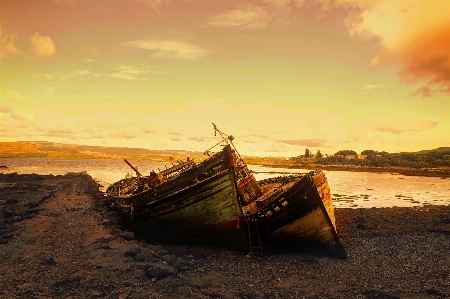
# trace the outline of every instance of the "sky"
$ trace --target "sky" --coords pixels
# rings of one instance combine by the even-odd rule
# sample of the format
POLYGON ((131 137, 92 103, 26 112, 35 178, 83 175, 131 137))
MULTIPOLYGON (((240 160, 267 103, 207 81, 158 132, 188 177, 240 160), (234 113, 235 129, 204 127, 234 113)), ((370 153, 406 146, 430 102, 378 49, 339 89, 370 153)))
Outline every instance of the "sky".
POLYGON ((224 132, 235 137, 234 143, 242 155, 291 157, 304 154, 306 149, 332 154, 340 150, 364 151, 368 149, 391 152, 417 151, 450 145, 450 0, 401 1, 329 0, 261 0, 257 1, 167 0, 0 0, 0 141, 46 141, 75 144, 203 151, 219 141, 212 127, 212 121, 224 132))

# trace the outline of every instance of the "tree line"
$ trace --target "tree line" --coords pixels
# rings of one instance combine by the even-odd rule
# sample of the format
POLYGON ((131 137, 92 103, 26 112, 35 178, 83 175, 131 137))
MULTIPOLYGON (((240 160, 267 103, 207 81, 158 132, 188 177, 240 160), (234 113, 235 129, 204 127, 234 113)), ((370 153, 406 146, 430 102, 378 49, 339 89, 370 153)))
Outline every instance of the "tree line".
MULTIPOLYGON (((313 163, 324 165, 347 165, 365 167, 398 167, 423 168, 450 167, 450 150, 436 150, 424 152, 412 153, 405 152, 401 153, 389 153, 385 151, 365 150, 360 153, 364 158, 358 158, 357 152, 350 150, 341 150, 332 155, 322 155, 318 149, 316 156, 315 154, 313 163)), ((301 158, 307 158, 313 156, 310 150, 306 148, 304 156, 296 157, 296 161, 300 163, 301 158)))

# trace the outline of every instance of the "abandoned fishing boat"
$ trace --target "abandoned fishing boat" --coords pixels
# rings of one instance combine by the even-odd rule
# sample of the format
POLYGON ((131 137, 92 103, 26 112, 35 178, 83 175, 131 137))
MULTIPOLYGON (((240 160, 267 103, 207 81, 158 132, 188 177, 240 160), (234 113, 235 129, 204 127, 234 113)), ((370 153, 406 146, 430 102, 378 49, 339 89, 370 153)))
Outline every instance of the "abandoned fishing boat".
POLYGON ((240 250, 263 253, 261 242, 282 243, 315 243, 331 248, 337 256, 345 258, 346 254, 337 234, 335 224, 334 209, 326 177, 322 171, 315 171, 302 175, 286 176, 264 180, 258 182, 241 157, 233 144, 233 136, 224 134, 213 124, 216 133, 220 133, 222 140, 214 146, 223 145, 223 149, 211 156, 210 152, 211 148, 204 153, 209 156, 205 161, 198 163, 188 159, 158 173, 152 172, 147 176, 141 175, 138 170, 125 160, 136 173, 136 177, 123 179, 111 185, 106 191, 113 207, 121 211, 124 216, 136 223, 142 223, 153 232, 168 231, 174 235, 198 237, 240 250))

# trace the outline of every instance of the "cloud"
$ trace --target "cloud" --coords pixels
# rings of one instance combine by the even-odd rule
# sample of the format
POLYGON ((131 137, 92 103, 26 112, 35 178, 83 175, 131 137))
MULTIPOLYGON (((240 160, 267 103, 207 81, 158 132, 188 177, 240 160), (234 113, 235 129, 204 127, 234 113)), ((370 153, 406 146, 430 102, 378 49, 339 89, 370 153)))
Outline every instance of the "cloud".
POLYGON ((162 4, 171 2, 173 0, 139 0, 137 1, 143 2, 158 12, 160 12, 160 10, 159 8, 162 4))
POLYGON ((16 113, 12 112, 14 113, 10 113, 10 117, 16 120, 23 121, 27 120, 26 119, 20 115, 16 113))
POLYGON ((322 140, 308 139, 306 140, 299 139, 295 140, 278 140, 281 142, 291 145, 295 145, 305 147, 323 147, 325 144, 326 143, 322 140))
POLYGON ((364 84, 366 85, 362 86, 363 89, 367 89, 370 90, 382 87, 382 85, 380 84, 364 84))
POLYGON ((323 145, 329 142, 328 137, 338 132, 328 128, 330 124, 334 127, 339 128, 332 116, 306 111, 294 111, 276 107, 268 102, 232 107, 225 101, 221 99, 192 102, 186 106, 175 110, 155 110, 150 104, 133 107, 128 103, 99 106, 94 104, 91 110, 87 111, 75 106, 63 107, 59 104, 43 104, 38 107, 34 107, 32 122, 22 129, 17 126, 18 120, 8 119, 14 128, 7 136, 24 136, 32 132, 32 137, 44 140, 72 143, 79 139, 81 143, 90 142, 100 144, 123 145, 127 136, 127 146, 157 149, 181 149, 199 151, 203 151, 220 141, 220 136, 214 136, 214 132, 211 122, 215 122, 222 131, 236 137, 235 142, 242 154, 278 154, 297 155, 304 150, 303 145, 298 145, 294 142, 301 133, 305 140, 316 140, 319 133, 324 139, 323 145), (313 121, 316 118, 328 120, 321 125, 319 121, 313 121), (151 140, 148 139, 148 134, 152 134, 151 140), (280 139, 288 141, 280 143, 280 139), (259 137, 262 133, 264 138, 259 137))
POLYGON ((71 87, 70 90, 74 93, 79 94, 80 92, 80 90, 76 87, 71 87))
POLYGON ((189 140, 194 142, 198 142, 205 143, 203 142, 207 141, 211 140, 211 138, 199 137, 188 137, 189 140))
MULTIPOLYGON (((156 149, 179 149, 203 152, 220 141, 220 136, 215 136, 211 122, 215 123, 220 130, 235 137, 234 143, 242 155, 287 156, 297 156, 304 153, 305 146, 315 153, 319 148, 322 153, 332 154, 343 149, 351 149, 358 152, 367 149, 386 150, 391 152, 423 149, 423 144, 438 147, 449 136, 436 134, 438 123, 431 120, 419 119, 390 118, 378 120, 364 120, 349 122, 335 115, 317 111, 293 109, 277 106, 269 102, 261 102, 236 106, 232 106, 223 99, 194 101, 176 109, 157 109, 150 103, 141 103, 135 106, 130 102, 116 103, 92 104, 89 110, 70 103, 41 104, 30 108, 33 112, 27 114, 23 111, 16 111, 22 116, 27 116, 27 120, 10 114, 19 109, 10 104, 2 109, 7 113, 0 113, 1 121, 0 138, 14 140, 29 138, 56 142, 114 146, 121 146, 156 149), (14 111, 9 111, 7 107, 14 107, 14 111)), ((218 151, 218 146, 212 151, 218 151)))
POLYGON ((208 51, 202 47, 192 44, 184 42, 173 40, 164 40, 154 39, 148 38, 150 39, 144 39, 126 42, 121 44, 121 46, 142 49, 150 51, 151 57, 158 58, 175 58, 189 60, 193 60, 203 58, 208 56, 208 51))
MULTIPOLYGON (((420 88, 410 95, 429 97, 445 94, 450 94, 450 17, 450 6, 448 1, 392 1, 382 0, 378 1, 368 0, 312 0, 313 3, 321 7, 323 16, 327 14, 333 9, 345 9, 347 15, 343 21, 351 37, 366 40, 377 40, 380 45, 380 51, 373 59, 369 66, 375 68, 399 63, 400 67, 399 77, 402 82, 408 84, 423 84, 420 88)), ((300 5, 305 5, 304 1, 300 1, 300 5)))
POLYGON ((81 76, 86 76, 90 74, 91 74, 89 70, 85 69, 85 70, 78 71, 76 74, 76 75, 81 76))
POLYGON ((386 118, 382 119, 376 120, 366 122, 366 126, 370 129, 381 132, 386 132, 394 134, 413 133, 418 133, 424 131, 431 130, 437 127, 438 123, 434 121, 428 120, 422 120, 399 118, 386 118))
POLYGON ((52 39, 48 36, 43 36, 39 33, 37 32, 31 37, 30 42, 32 47, 32 51, 35 56, 39 58, 48 58, 53 56, 56 52, 56 48, 54 43, 52 39))
POLYGON ((15 44, 16 35, 10 33, 4 29, 3 30, 0 26, 0 58, 5 58, 14 56, 18 56, 22 55, 22 52, 15 44))
POLYGON ((26 119, 17 113, 14 109, 9 106, 4 105, 0 103, 0 122, 2 126, 9 127, 8 124, 15 120, 18 121, 23 122, 21 121, 26 121, 26 119), (9 122, 8 120, 9 117, 9 122))
POLYGON ((83 49, 89 54, 92 55, 97 56, 101 55, 101 53, 97 48, 93 47, 87 47, 83 49))
POLYGON ((442 94, 450 94, 450 17, 450 6, 448 1, 356 1, 347 0, 334 2, 328 1, 320 1, 331 7, 332 5, 352 7, 346 20, 346 24, 350 35, 356 37, 371 38, 375 37, 379 38, 381 49, 369 66, 375 68, 396 63, 400 64, 401 68, 399 74, 401 81, 408 84, 415 83, 421 83, 425 85, 418 90, 414 94, 427 97, 442 94))
POLYGON ((115 78, 127 80, 131 80, 144 79, 144 78, 140 77, 145 74, 155 72, 153 71, 145 70, 135 67, 127 65, 122 65, 114 69, 116 71, 110 75, 110 76, 115 78))
POLYGON ((8 103, 9 105, 16 106, 30 106, 30 104, 28 98, 17 91, 5 89, 4 90, 0 88, 0 102, 4 104, 4 103, 8 103))
POLYGON ((0 104, 0 113, 8 113, 12 112, 12 108, 8 106, 0 104))
POLYGON ((56 77, 55 76, 54 74, 35 74, 30 76, 32 77, 30 78, 37 79, 41 79, 52 80, 56 77))
POLYGON ((93 47, 87 47, 83 49, 87 54, 84 56, 83 57, 84 60, 88 62, 93 62, 97 60, 93 57, 97 57, 101 55, 101 53, 97 48, 93 47))
POLYGON ((39 79, 54 80, 54 79, 59 80, 64 80, 68 77, 85 77, 89 76, 100 77, 104 75, 99 73, 94 73, 87 69, 83 69, 81 70, 76 70, 69 74, 61 75, 63 74, 37 74, 31 75, 31 78, 35 79, 39 79))
POLYGON ((270 15, 261 7, 257 5, 251 4, 247 4, 246 6, 240 9, 231 10, 211 17, 206 24, 206 27, 211 27, 224 28, 226 27, 244 29, 262 29, 266 28, 268 23, 271 19, 270 15))
POLYGON ((424 86, 418 89, 409 96, 420 96, 424 98, 430 98, 432 97, 437 93, 428 87, 426 86, 424 86))

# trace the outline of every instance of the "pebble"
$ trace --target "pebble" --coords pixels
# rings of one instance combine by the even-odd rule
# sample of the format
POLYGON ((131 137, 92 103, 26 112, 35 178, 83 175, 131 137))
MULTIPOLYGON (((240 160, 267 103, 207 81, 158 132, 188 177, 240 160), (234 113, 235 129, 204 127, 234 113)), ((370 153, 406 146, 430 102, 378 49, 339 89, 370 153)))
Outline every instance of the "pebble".
POLYGON ((196 245, 151 244, 135 238, 133 233, 121 231, 118 219, 101 204, 103 200, 96 184, 89 176, 73 174, 69 176, 54 176, 0 175, 0 209, 0 265, 2 269, 0 298, 61 298, 92 298, 109 296, 115 298, 444 298, 450 297, 450 206, 437 206, 429 205, 425 208, 335 209, 337 230, 349 257, 342 260, 303 248, 265 247, 263 258, 212 246, 196 245), (43 202, 33 201, 47 196, 53 194, 43 202))

